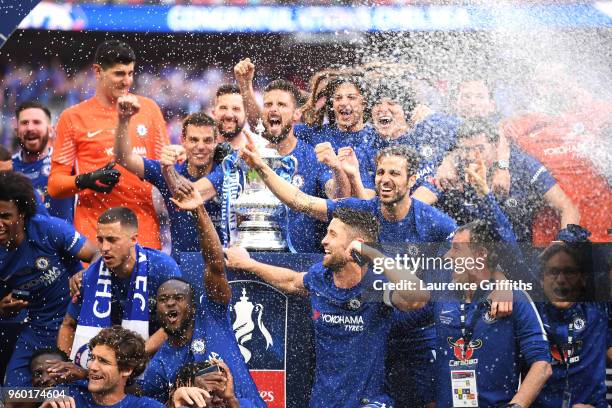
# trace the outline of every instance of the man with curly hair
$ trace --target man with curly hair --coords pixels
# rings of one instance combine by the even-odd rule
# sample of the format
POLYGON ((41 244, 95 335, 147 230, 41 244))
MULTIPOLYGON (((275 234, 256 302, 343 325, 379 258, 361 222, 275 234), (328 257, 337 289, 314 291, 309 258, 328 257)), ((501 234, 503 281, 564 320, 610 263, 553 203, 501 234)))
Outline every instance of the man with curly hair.
POLYGON ((145 350, 145 343, 141 336, 120 326, 116 325, 101 331, 89 341, 90 357, 88 364, 88 379, 86 388, 75 384, 68 387, 66 397, 45 401, 41 408, 64 407, 89 407, 112 406, 116 408, 127 408, 131 407, 148 408, 165 407, 161 403, 149 398, 126 394, 126 385, 137 376, 143 372, 147 361, 145 350))

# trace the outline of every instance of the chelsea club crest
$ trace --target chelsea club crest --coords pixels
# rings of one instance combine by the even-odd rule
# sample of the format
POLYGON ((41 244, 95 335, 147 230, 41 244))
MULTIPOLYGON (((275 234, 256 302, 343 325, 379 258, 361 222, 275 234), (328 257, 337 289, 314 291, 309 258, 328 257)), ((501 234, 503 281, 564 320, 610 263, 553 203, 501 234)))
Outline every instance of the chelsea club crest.
POLYGON ((40 257, 35 260, 35 264, 36 268, 40 270, 44 270, 48 268, 49 264, 49 262, 47 258, 43 257, 40 257))
POLYGON ((584 329, 585 325, 585 320, 581 317, 575 317, 573 320, 573 325, 575 330, 577 331, 581 331, 584 329))
POLYGON ((147 135, 148 131, 147 127, 143 124, 139 124, 136 129, 137 134, 141 137, 145 137, 147 135))
POLYGON ((196 339, 192 342, 191 347, 191 351, 195 354, 200 355, 205 353, 206 349, 206 344, 204 340, 202 339, 196 339))
POLYGON ((352 298, 354 299, 350 299, 348 303, 348 308, 351 310, 357 310, 361 307, 361 303, 360 299, 356 298, 352 298))

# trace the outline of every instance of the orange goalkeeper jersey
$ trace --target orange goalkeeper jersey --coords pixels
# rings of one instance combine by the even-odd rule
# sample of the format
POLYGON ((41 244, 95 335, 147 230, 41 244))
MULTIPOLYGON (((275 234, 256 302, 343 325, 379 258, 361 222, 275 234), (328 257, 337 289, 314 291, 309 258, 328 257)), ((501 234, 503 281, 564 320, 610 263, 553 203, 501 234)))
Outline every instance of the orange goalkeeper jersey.
MULTIPOLYGON (((96 170, 114 160, 114 141, 118 118, 116 107, 108 107, 101 104, 95 96, 67 109, 60 115, 57 127, 57 137, 54 143, 50 184, 53 180, 54 173, 69 175, 74 167, 75 174, 87 173, 96 170)), ((78 194, 74 220, 75 228, 95 243, 97 219, 101 213, 110 208, 120 206, 128 207, 136 213, 139 223, 138 240, 141 245, 160 249, 159 224, 152 200, 152 186, 120 166, 115 166, 121 173, 120 180, 110 193, 99 193, 89 189, 81 190, 78 194)), ((134 152, 143 157, 159 159, 162 147, 168 143, 165 121, 159 108, 152 99, 137 96, 141 107, 139 112, 131 118, 128 130, 134 152)))
MULTIPOLYGON (((612 236, 608 232, 612 227, 612 193, 607 181, 592 163, 591 158, 598 154, 597 147, 603 145, 601 130, 610 123, 612 116, 612 102, 592 102, 575 111, 556 116, 541 114, 532 114, 519 117, 502 125, 503 133, 518 144, 522 149, 542 162, 554 176, 560 186, 578 208, 581 216, 580 224, 589 230, 592 234, 590 238, 593 242, 612 242, 612 236)), ((553 239, 559 227, 558 217, 549 207, 536 216, 533 229, 534 243, 538 245, 546 245, 553 239)))

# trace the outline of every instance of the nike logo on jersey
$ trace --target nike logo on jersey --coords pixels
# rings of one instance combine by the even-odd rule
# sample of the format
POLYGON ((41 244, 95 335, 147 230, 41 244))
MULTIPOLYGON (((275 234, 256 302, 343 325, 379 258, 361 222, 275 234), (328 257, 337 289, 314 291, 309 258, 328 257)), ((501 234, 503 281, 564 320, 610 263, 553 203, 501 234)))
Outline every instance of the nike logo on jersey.
POLYGON ((96 131, 90 132, 88 130, 87 135, 87 137, 90 138, 94 137, 99 134, 103 132, 103 129, 101 129, 96 131))

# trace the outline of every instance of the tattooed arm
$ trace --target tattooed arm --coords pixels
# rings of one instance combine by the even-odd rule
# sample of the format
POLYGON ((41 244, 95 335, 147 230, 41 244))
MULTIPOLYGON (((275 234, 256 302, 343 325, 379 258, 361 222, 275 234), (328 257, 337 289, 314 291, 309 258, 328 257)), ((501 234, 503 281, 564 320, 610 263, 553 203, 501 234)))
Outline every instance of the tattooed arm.
POLYGON ((170 166, 162 166, 162 174, 166 182, 169 189, 174 196, 180 193, 187 195, 190 194, 192 183, 188 181, 185 177, 179 174, 174 167, 170 166))
POLYGON ((249 136, 249 142, 246 147, 241 150, 241 156, 250 167, 255 169, 267 186, 278 198, 281 201, 294 211, 303 212, 308 215, 317 219, 327 221, 327 203, 325 199, 312 196, 305 194, 296 187, 279 176, 262 160, 249 136))

